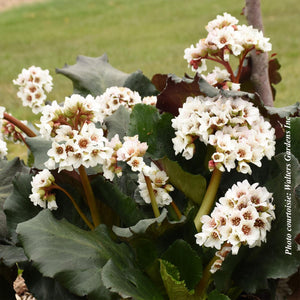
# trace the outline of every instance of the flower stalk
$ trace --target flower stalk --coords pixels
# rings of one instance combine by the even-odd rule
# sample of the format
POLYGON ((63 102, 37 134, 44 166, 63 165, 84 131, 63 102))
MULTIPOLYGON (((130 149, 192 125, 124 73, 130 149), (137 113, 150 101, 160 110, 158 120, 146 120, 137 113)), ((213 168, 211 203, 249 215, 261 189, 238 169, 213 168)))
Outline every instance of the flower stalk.
POLYGON ((29 137, 35 137, 36 135, 29 127, 24 124, 19 120, 9 114, 5 112, 4 113, 4 119, 5 119, 16 126, 17 127, 22 131, 29 137))
POLYGON ((201 230, 201 217, 210 213, 210 212, 215 200, 215 197, 217 193, 221 179, 222 173, 218 168, 215 168, 211 177, 210 182, 203 200, 198 212, 194 220, 195 226, 198 232, 201 230))
POLYGON ((94 225, 96 227, 101 223, 101 219, 100 216, 98 209, 93 191, 88 177, 86 171, 85 167, 82 165, 78 168, 81 180, 84 190, 87 201, 91 214, 94 225))
POLYGON ((82 219, 91 230, 94 230, 94 226, 91 223, 86 217, 78 205, 75 200, 65 189, 60 186, 56 184, 54 184, 53 186, 52 184, 52 189, 56 189, 61 191, 70 199, 76 210, 82 219))
POLYGON ((151 180, 148 176, 144 175, 145 180, 149 194, 149 195, 151 202, 152 207, 154 214, 154 215, 157 219, 160 215, 160 212, 158 206, 153 189, 152 187, 151 180))

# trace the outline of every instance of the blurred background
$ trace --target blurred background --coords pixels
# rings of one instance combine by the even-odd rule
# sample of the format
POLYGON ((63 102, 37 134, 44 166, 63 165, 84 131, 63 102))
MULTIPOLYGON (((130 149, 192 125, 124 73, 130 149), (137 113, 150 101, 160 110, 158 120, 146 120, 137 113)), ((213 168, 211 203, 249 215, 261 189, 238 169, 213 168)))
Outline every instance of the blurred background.
MULTIPOLYGON (((16 96, 17 88, 12 82, 23 69, 33 65, 49 70, 54 79, 54 88, 47 99, 60 101, 72 93, 72 82, 61 75, 55 74, 55 68, 61 68, 66 63, 71 65, 75 63, 77 55, 83 55, 95 57, 107 53, 110 64, 128 74, 140 69, 150 80, 155 73, 174 73, 181 77, 185 73, 192 74, 183 58, 184 49, 206 36, 205 25, 219 14, 227 12, 238 18, 242 24, 247 21, 241 14, 245 1, 237 0, 84 0, 38 0, 0 0, 0 104, 20 119, 30 119, 32 115, 29 109, 22 107, 16 96)), ((277 91, 275 106, 287 106, 299 100, 300 38, 300 6, 298 0, 288 0, 282 1, 262 0, 262 8, 265 36, 270 37, 273 45, 272 53, 276 53, 281 66, 282 82, 276 86, 277 91)))

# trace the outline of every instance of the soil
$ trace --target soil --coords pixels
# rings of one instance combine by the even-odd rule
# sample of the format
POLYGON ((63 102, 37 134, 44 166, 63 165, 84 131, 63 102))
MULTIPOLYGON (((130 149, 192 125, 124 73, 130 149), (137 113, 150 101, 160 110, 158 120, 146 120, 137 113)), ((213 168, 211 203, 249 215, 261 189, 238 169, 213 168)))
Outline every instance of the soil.
POLYGON ((26 4, 36 2, 41 1, 43 0, 0 0, 0 12, 4 11, 17 6, 26 4))

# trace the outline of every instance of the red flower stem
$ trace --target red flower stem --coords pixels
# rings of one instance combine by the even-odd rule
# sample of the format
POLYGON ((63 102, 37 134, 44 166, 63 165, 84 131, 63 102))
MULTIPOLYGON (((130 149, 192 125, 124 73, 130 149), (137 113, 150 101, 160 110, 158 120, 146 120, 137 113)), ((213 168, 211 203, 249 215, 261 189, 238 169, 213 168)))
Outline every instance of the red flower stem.
POLYGON ((182 218, 182 215, 180 211, 174 201, 172 201, 171 204, 179 220, 182 218))
POLYGON ((236 76, 234 81, 233 82, 235 83, 239 83, 240 78, 243 66, 243 63, 248 53, 254 49, 255 48, 254 46, 250 48, 251 49, 246 50, 242 56, 239 61, 239 66, 237 76, 236 76))
POLYGON ((56 184, 52 185, 53 189, 57 189, 60 190, 70 199, 76 210, 80 216, 86 224, 91 230, 94 230, 94 227, 86 217, 74 199, 65 189, 56 184))
POLYGON ((84 166, 82 165, 78 168, 81 180, 84 190, 86 198, 91 214, 94 225, 96 228, 101 222, 100 215, 92 188, 88 177, 84 166))
POLYGON ((5 112, 4 113, 4 119, 5 119, 17 127, 29 137, 35 137, 36 135, 29 127, 24 124, 19 120, 5 112))
POLYGON ((233 80, 233 83, 235 78, 234 73, 229 63, 223 60, 211 57, 208 56, 206 59, 222 64, 230 74, 232 82, 233 80))

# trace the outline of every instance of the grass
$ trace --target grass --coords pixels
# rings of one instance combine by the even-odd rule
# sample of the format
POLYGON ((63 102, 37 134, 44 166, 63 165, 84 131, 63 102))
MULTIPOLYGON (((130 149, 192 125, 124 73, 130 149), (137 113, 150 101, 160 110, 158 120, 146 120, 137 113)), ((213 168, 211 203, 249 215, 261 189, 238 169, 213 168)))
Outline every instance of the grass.
MULTIPOLYGON (((130 73, 140 69, 150 78, 156 73, 174 73, 181 76, 186 72, 190 73, 183 58, 184 49, 197 42, 200 38, 205 36, 204 26, 217 15, 226 11, 237 17, 245 24, 245 17, 239 15, 245 2, 238 0, 128 0, 83 0, 79 1, 65 0, 53 0, 45 2, 24 6, 8 11, 0 13, 0 38, 1 42, 0 61, 0 105, 4 106, 17 117, 21 119, 26 119, 31 116, 31 111, 20 106, 20 102, 16 97, 17 88, 12 84, 12 79, 16 78, 24 66, 35 65, 49 69, 54 78, 54 91, 49 95, 49 99, 61 101, 68 95, 72 93, 72 85, 70 81, 61 75, 55 74, 55 67, 61 68, 65 63, 74 64, 78 54, 89 56, 100 56, 106 52, 112 65, 125 72, 130 73)), ((266 37, 270 37, 273 47, 282 66, 281 73, 283 80, 277 87, 277 93, 276 106, 284 106, 292 104, 299 100, 298 93, 298 81, 297 74, 300 67, 300 24, 298 20, 300 13, 300 7, 297 0, 276 1, 270 0, 262 0, 262 7, 266 37)))

